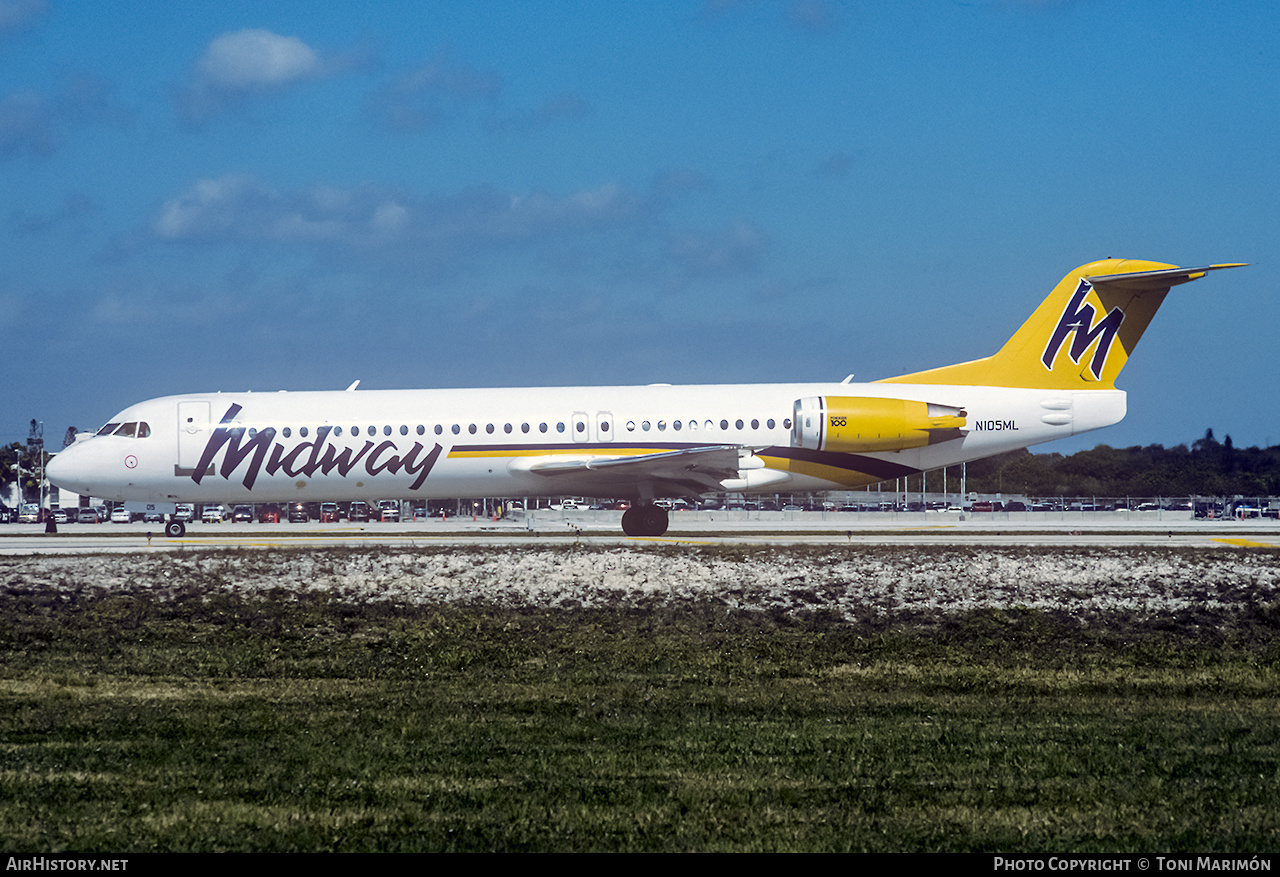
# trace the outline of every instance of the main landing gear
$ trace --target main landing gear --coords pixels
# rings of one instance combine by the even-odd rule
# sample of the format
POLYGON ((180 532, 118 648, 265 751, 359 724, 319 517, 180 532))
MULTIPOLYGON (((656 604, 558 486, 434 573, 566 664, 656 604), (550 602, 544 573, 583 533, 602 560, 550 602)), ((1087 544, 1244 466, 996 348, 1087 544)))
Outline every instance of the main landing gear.
POLYGON ((171 520, 165 523, 164 531, 166 536, 170 538, 181 538, 186 534, 185 522, 171 520))
POLYGON ((669 519, 667 510, 652 504, 642 504, 633 507, 624 512, 622 519, 622 526, 625 534, 629 536, 662 536, 668 528, 669 519))

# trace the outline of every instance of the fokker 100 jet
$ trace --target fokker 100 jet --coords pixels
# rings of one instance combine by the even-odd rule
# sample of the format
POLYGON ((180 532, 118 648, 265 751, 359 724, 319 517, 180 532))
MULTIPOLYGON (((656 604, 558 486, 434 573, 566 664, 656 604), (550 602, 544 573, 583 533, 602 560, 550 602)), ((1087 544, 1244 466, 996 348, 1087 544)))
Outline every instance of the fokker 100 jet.
MULTIPOLYGON (((1113 383, 1170 288, 1236 264, 1183 268, 1155 262, 1109 259, 1084 265, 1066 276, 1000 350, 985 358, 865 383, 830 383, 357 391, 205 393, 151 399, 127 408, 94 434, 83 434, 49 463, 48 476, 59 488, 110 500, 234 503, 566 495, 630 499, 621 524, 627 535, 663 535, 669 515, 654 499, 719 493, 804 492, 849 489, 976 459, 1115 424, 1126 414, 1126 394, 1113 383)), ((167 535, 182 536, 186 525, 170 520, 167 535)))

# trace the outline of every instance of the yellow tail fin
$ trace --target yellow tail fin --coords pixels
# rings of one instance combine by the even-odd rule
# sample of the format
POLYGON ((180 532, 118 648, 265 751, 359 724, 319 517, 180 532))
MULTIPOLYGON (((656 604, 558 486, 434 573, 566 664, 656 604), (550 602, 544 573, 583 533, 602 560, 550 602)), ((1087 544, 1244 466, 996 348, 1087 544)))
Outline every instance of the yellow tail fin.
POLYGON ((1203 277, 1209 271, 1242 265, 1236 262, 1188 269, 1149 261, 1109 259, 1087 264, 1066 275, 1017 332, 995 355, 978 360, 885 379, 881 382, 997 386, 1062 389, 1113 389, 1115 380, 1171 286, 1203 277))

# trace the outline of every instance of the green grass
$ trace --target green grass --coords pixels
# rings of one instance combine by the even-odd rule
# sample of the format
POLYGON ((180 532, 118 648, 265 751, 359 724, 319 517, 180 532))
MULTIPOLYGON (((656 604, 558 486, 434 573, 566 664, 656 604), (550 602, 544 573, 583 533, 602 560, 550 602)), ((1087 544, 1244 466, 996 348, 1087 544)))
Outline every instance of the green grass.
POLYGON ((1280 631, 1274 610, 1150 621, 1099 617, 1086 624, 1023 609, 851 623, 817 613, 801 618, 694 603, 608 610, 354 604, 282 591, 248 599, 197 587, 118 594, 25 590, 11 582, 0 596, 0 847, 13 852, 193 850, 873 850, 1263 852, 1280 850, 1280 631))

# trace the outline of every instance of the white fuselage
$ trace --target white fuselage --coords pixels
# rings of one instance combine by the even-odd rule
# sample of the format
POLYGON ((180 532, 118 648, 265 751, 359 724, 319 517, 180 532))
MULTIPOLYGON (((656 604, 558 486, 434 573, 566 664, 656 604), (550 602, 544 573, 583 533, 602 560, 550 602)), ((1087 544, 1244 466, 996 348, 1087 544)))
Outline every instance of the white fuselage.
POLYGON ((983 457, 1110 425, 1125 416, 1125 393, 1114 390, 1075 391, 942 385, 821 383, 795 384, 594 387, 192 394, 155 399, 132 406, 113 418, 112 424, 145 423, 131 435, 101 434, 82 438, 51 461, 48 477, 60 487, 105 499, 196 502, 270 502, 566 495, 648 499, 643 477, 610 477, 587 468, 550 477, 538 469, 538 461, 642 456, 689 448, 735 446, 741 449, 741 472, 718 485, 725 491, 805 492, 849 488, 983 457), (858 396, 917 400, 965 409, 968 422, 958 437, 922 448, 861 454, 813 452, 794 446, 791 421, 797 399, 814 396, 858 396))

